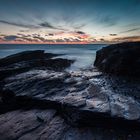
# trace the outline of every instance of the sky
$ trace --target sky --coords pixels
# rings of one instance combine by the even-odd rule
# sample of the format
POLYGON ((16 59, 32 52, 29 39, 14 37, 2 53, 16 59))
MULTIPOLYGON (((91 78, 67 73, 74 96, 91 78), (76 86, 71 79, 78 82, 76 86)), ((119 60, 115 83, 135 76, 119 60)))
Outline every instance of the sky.
POLYGON ((140 0, 0 0, 0 43, 42 43, 49 44, 47 43, 56 44, 63 43, 65 44, 70 43, 74 44, 93 43, 112 43, 128 41, 140 41, 140 0))

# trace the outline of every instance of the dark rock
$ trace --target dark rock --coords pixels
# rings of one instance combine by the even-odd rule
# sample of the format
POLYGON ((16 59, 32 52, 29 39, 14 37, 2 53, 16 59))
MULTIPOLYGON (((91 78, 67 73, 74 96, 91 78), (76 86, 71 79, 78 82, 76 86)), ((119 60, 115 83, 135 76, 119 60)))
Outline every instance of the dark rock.
POLYGON ((75 60, 70 60, 59 58, 55 59, 51 59, 45 63, 45 67, 47 67, 47 69, 59 71, 63 70, 71 65, 74 61, 75 60))
POLYGON ((63 118, 54 110, 46 109, 47 110, 33 109, 31 110, 19 110, 10 112, 0 115, 0 123, 1 127, 0 132, 0 139, 3 140, 16 140, 14 139, 23 140, 61 140, 86 140, 84 139, 91 140, 95 139, 100 140, 104 140, 102 139, 110 140, 117 139, 115 140, 122 139, 138 140, 140 136, 140 130, 126 130, 124 129, 122 130, 118 128, 100 127, 87 127, 85 126, 73 127, 67 124, 63 118), (45 121, 40 121, 38 120, 38 116, 39 116, 45 121))
POLYGON ((12 55, 9 56, 4 58, 0 59, 0 66, 3 67, 14 63, 18 63, 18 62, 31 60, 36 59, 43 59, 44 58, 44 54, 45 54, 43 50, 38 50, 36 51, 27 51, 19 53, 12 55))
POLYGON ((14 55, 9 56, 2 59, 0 59, 0 71, 1 75, 0 76, 0 80, 2 80, 7 77, 11 75, 13 75, 24 72, 31 70, 29 69, 34 69, 38 68, 41 69, 41 68, 59 71, 61 71, 68 67, 74 62, 73 60, 69 60, 60 58, 52 59, 52 57, 57 56, 56 54, 46 53, 42 50, 39 50, 35 51, 27 51, 19 53, 18 53, 14 55))
MULTIPOLYGON (((44 125, 44 123, 47 127, 47 122, 49 125, 49 123, 53 118, 53 117, 55 114, 55 110, 48 110, 44 111, 38 110, 33 110, 25 111, 19 110, 17 111, 11 112, 4 114, 0 116, 0 123, 2 127, 2 129, 0 131, 0 139, 3 140, 9 140, 19 139, 19 138, 31 133, 32 131, 38 130, 38 132, 39 133, 35 136, 40 137, 40 131, 38 129, 44 125), (38 121, 38 115, 39 115, 45 120, 43 121, 44 122, 38 121)), ((34 138, 34 134, 33 137, 31 138, 34 138)))
POLYGON ((139 138, 140 126, 140 97, 138 94, 140 90, 139 85, 140 85, 140 81, 134 81, 133 77, 131 82, 130 78, 123 77, 119 77, 104 75, 96 70, 91 71, 78 71, 70 73, 62 70, 70 65, 74 61, 59 58, 55 59, 54 58, 44 58, 36 59, 36 58, 12 63, 0 68, 3 72, 7 70, 13 71, 22 68, 27 68, 27 72, 24 71, 10 74, 0 82, 0 125, 1 126, 0 133, 0 139, 5 140, 14 140, 16 139, 21 140, 36 139, 58 140, 60 139, 65 140, 70 139, 74 140, 87 139, 91 140, 94 139, 111 139, 130 138, 135 139, 139 138), (137 97, 133 96, 137 94, 137 97))
POLYGON ((131 76, 140 77, 140 42, 130 42, 126 43, 123 43, 111 45, 107 47, 102 48, 101 50, 97 51, 96 58, 94 65, 100 69, 98 70, 100 70, 107 73, 111 74, 127 76, 131 76))
POLYGON ((0 67, 2 67, 12 64, 24 61, 26 61, 40 59, 46 59, 51 58, 55 56, 57 56, 57 55, 49 53, 45 53, 45 51, 43 50, 36 50, 34 51, 26 51, 12 55, 8 56, 4 58, 0 59, 0 67))
MULTIPOLYGON (((128 124, 134 123, 140 125, 140 108, 139 101, 130 96, 121 95, 116 93, 112 88, 111 82, 109 79, 108 81, 103 77, 98 77, 85 81, 84 74, 85 73, 81 73, 83 79, 74 74, 70 75, 69 73, 65 72, 58 72, 42 70, 34 70, 24 73, 5 79, 5 89, 9 89, 15 93, 16 98, 21 98, 25 97, 30 98, 29 102, 35 99, 43 103, 43 106, 50 106, 55 109, 57 108, 67 118, 70 117, 69 122, 80 124, 83 122, 83 124, 92 125, 96 124, 94 120, 99 120, 106 120, 107 123, 110 120, 116 120, 114 123, 116 124, 117 120, 124 122, 126 121, 128 124), (71 82, 72 76, 73 78, 75 82, 71 82), (86 84, 84 86, 80 83, 86 84), (85 88, 81 88, 82 85, 85 88)), ((126 81, 125 86, 129 88, 124 92, 131 92, 126 81)), ((124 89, 118 88, 118 93, 122 93, 124 89)), ((138 84, 134 84, 136 92, 139 84, 139 81, 138 84)), ((28 105, 26 101, 23 106, 28 105)))

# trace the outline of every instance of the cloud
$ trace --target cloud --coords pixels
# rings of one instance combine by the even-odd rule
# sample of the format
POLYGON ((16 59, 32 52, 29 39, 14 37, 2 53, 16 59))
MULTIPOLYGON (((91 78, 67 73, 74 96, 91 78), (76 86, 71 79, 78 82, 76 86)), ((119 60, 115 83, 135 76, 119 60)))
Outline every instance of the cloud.
POLYGON ((100 19, 100 21, 101 23, 106 25, 107 26, 113 26, 117 24, 117 19, 114 17, 108 15, 103 17, 100 19))
POLYGON ((101 38, 100 41, 105 41, 105 39, 101 38))
POLYGON ((136 31, 140 30, 140 27, 136 28, 135 28, 127 30, 120 32, 121 33, 127 33, 136 31))
POLYGON ((48 22, 42 22, 44 23, 40 23, 39 26, 51 29, 64 30, 64 31, 68 29, 64 29, 60 27, 58 27, 53 25, 48 22))
POLYGON ((110 34, 110 36, 117 36, 117 34, 110 34))
POLYGON ((37 39, 40 41, 44 42, 45 40, 45 38, 39 36, 35 36, 32 38, 37 39))
POLYGON ((27 34, 27 35, 19 33, 17 33, 18 36, 25 37, 31 37, 31 35, 27 34))
POLYGON ((4 40, 8 41, 12 41, 17 39, 19 37, 15 35, 10 35, 8 36, 4 36, 4 40))
POLYGON ((29 32, 31 30, 21 30, 19 31, 24 33, 25 32, 29 32))
POLYGON ((32 25, 21 24, 19 23, 11 22, 3 20, 0 20, 0 23, 11 25, 20 27, 29 28, 40 28, 38 26, 32 25))
POLYGON ((140 41, 140 36, 129 36, 127 37, 121 37, 115 38, 111 41, 119 42, 123 42, 134 41, 140 41))
MULTIPOLYGON (((0 20, 0 23, 7 24, 9 25, 21 27, 31 29, 47 28, 51 29, 62 30, 67 31, 67 29, 64 29, 60 27, 54 26, 48 22, 44 22, 36 25, 26 24, 24 24, 13 22, 2 20, 0 20)), ((28 32, 28 30, 20 30, 20 32, 28 32)))
POLYGON ((84 34, 86 33, 82 31, 78 31, 76 33, 80 34, 84 34))
POLYGON ((48 33, 50 34, 46 34, 45 36, 54 36, 54 34, 52 33, 48 33))
POLYGON ((76 29, 80 29, 86 26, 86 24, 82 24, 80 25, 73 25, 73 28, 76 29))

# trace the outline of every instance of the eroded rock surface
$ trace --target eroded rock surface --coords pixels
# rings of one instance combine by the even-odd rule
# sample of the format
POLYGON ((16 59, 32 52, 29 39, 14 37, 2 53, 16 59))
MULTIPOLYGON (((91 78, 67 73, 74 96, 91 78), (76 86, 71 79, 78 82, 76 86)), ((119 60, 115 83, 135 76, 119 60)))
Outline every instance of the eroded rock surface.
POLYGON ((0 67, 1 71, 8 70, 11 68, 12 72, 15 68, 15 66, 19 68, 31 66, 28 70, 12 74, 7 75, 1 79, 0 102, 0 124, 1 125, 0 134, 2 140, 13 139, 18 139, 22 140, 35 139, 35 140, 42 139, 52 140, 56 139, 69 140, 87 139, 91 140, 96 139, 102 140, 103 139, 134 139, 138 140, 140 129, 140 80, 123 77, 110 76, 103 74, 96 69, 73 72, 63 71, 74 61, 63 59, 46 58, 46 53, 44 58, 42 64, 42 59, 34 58, 29 61, 25 61, 11 62, 3 67, 0 67))
POLYGON ((19 110, 10 112, 0 115, 0 122, 1 126, 0 133, 0 139, 3 140, 95 140, 93 139, 100 140, 106 139, 109 140, 119 140, 117 139, 138 140, 139 138, 139 131, 137 130, 132 132, 131 130, 121 130, 117 128, 116 129, 105 127, 82 127, 84 126, 78 127, 73 127, 67 124, 63 118, 59 116, 55 110, 45 109, 47 110, 41 110, 33 109, 31 110, 19 110))
MULTIPOLYGON (((114 83, 106 76, 100 75, 100 73, 94 71, 88 72, 87 71, 88 75, 84 74, 83 72, 79 73, 58 72, 47 70, 33 70, 28 72, 27 72, 5 79, 5 84, 4 89, 12 91, 15 95, 16 98, 21 97, 26 97, 44 102, 52 102, 55 104, 60 106, 60 110, 69 108, 73 108, 77 111, 70 110, 72 111, 65 112, 65 116, 68 112, 68 117, 73 116, 72 114, 74 113, 74 121, 79 121, 79 118, 82 119, 82 114, 89 112, 89 115, 93 117, 96 116, 100 116, 100 114, 106 114, 106 118, 109 120, 111 118, 116 118, 116 117, 120 119, 131 120, 139 122, 140 118, 140 107, 138 98, 136 99, 131 95, 130 97, 130 90, 135 87, 135 92, 139 93, 139 81, 135 83, 129 87, 129 81, 124 84, 125 89, 119 88, 118 82, 116 85, 117 91, 113 89, 114 83), (122 91, 126 94, 121 94, 122 91)), ((115 76, 114 78, 113 82, 115 80, 115 76)), ((87 119, 85 115, 86 120, 87 119)))

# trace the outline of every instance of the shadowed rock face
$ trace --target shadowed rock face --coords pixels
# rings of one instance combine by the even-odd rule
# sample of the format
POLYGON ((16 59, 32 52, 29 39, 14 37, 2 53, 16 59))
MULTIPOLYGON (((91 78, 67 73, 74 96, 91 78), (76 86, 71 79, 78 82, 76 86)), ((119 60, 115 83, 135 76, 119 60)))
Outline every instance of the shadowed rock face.
POLYGON ((61 59, 62 58, 51 59, 56 56, 57 56, 56 54, 46 53, 42 50, 39 50, 35 51, 27 51, 16 54, 6 57, 2 59, 0 59, 0 71, 1 75, 0 76, 0 80, 3 80, 4 78, 9 76, 15 74, 21 73, 27 71, 31 69, 40 68, 48 69, 52 70, 61 71, 70 66, 74 61, 73 60, 61 59))
POLYGON ((129 43, 124 43, 111 45, 107 47, 102 48, 101 50, 97 51, 96 58, 94 65, 102 71, 111 74, 127 76, 131 76, 140 77, 140 42, 127 42, 129 43))
POLYGON ((0 67, 3 67, 11 64, 18 63, 23 61, 27 61, 39 59, 47 59, 51 58, 55 56, 57 56, 57 55, 49 53, 46 54, 44 50, 36 50, 34 51, 26 51, 12 55, 8 56, 4 58, 0 59, 0 67))
MULTIPOLYGON (((13 62, 2 67, 0 67, 1 71, 12 69, 12 71, 17 68, 25 68, 30 67, 28 70, 10 74, 4 77, 0 84, 1 88, 0 93, 0 123, 1 127, 0 132, 0 139, 4 140, 13 139, 26 140, 30 139, 39 140, 37 139, 58 140, 60 139, 65 140, 83 140, 87 139, 91 140, 96 139, 100 140, 105 139, 109 140, 118 139, 138 139, 140 136, 140 94, 139 96, 140 88, 140 83, 139 79, 134 81, 134 78, 110 76, 102 74, 95 69, 75 72, 67 72, 62 70, 70 65, 73 61, 64 59, 40 58, 40 56, 29 60, 23 61, 13 62)), ((23 54, 21 53, 13 57, 23 54)), ((13 60, 7 60, 10 62, 13 60)), ((8 59, 10 59, 9 55, 8 59)))

